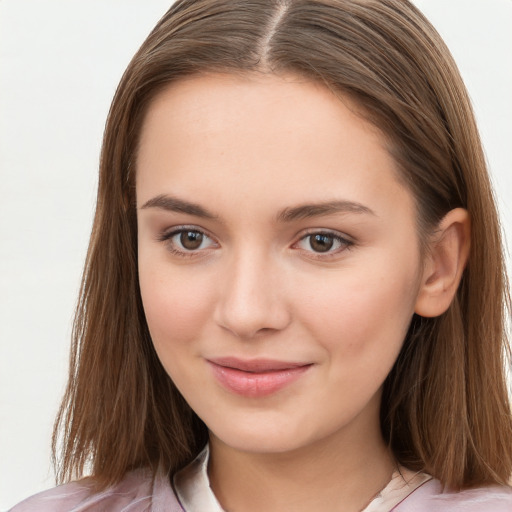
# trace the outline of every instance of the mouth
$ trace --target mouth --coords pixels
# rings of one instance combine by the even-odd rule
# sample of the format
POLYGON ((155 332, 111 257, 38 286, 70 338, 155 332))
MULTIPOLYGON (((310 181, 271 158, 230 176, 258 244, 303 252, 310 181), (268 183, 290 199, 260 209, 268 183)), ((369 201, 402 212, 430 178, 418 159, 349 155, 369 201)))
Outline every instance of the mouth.
POLYGON ((310 363, 288 362, 268 359, 242 360, 230 357, 207 360, 217 381, 226 389, 237 394, 249 397, 261 397, 273 394, 301 378, 314 364, 310 363))

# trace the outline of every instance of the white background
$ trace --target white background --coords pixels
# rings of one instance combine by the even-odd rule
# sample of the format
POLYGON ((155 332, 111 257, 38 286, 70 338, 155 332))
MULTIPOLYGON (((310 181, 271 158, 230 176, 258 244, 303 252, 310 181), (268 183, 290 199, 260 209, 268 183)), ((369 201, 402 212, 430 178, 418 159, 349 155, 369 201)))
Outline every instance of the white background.
MULTIPOLYGON (((106 114, 117 83, 129 60, 152 27, 169 6, 171 0, 0 0, 0 467, 0 510, 5 510, 26 496, 53 485, 49 449, 52 425, 65 384, 71 324, 93 213, 100 143, 106 114)), ((512 238, 512 0, 416 0, 417 5, 422 8, 446 40, 459 65, 472 97, 498 196, 506 233, 512 238)))

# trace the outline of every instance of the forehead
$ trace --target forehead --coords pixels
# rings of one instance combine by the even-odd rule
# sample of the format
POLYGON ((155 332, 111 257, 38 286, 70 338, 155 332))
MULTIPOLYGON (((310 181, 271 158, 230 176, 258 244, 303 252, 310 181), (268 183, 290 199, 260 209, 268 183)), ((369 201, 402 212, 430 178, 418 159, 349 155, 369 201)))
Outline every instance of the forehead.
MULTIPOLYGON (((339 137, 341 126, 350 124, 350 131, 365 132, 365 136, 384 148, 384 139, 376 127, 362 118, 358 113, 359 107, 345 95, 335 93, 322 84, 297 75, 280 75, 249 73, 240 75, 220 74, 209 74, 189 77, 170 84, 157 95, 150 104, 143 123, 141 138, 141 146, 148 141, 148 131, 154 142, 158 142, 154 128, 177 129, 181 138, 185 140, 189 136, 205 136, 224 133, 236 142, 249 135, 253 136, 254 142, 277 143, 289 135, 289 143, 298 142, 302 135, 313 144, 318 140, 317 134, 325 139, 329 131, 338 144, 344 141, 339 137), (233 138, 238 132, 239 138, 233 138)), ((164 139, 167 135, 160 130, 164 139)))
POLYGON ((233 193, 247 200, 272 198, 293 203, 329 199, 338 194, 344 199, 379 201, 379 197, 402 188, 398 181, 396 166, 386 147, 386 141, 379 130, 359 115, 355 104, 345 97, 336 95, 326 87, 296 76, 257 75, 253 76, 207 75, 179 81, 167 87, 150 104, 142 127, 137 166, 137 202, 146 201, 150 196, 165 193, 192 194, 211 202, 211 191, 216 191, 216 199, 233 200, 233 193))

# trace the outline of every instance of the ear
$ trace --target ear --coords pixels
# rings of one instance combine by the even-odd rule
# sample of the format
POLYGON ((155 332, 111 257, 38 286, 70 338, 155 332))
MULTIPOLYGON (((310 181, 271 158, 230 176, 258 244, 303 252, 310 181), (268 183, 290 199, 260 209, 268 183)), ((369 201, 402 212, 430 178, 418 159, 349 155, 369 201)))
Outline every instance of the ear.
POLYGON ((469 255, 470 243, 470 220, 468 212, 460 207, 450 211, 441 221, 431 243, 425 259, 425 264, 415 307, 415 313, 424 317, 435 317, 440 315, 448 309, 456 293, 469 255))

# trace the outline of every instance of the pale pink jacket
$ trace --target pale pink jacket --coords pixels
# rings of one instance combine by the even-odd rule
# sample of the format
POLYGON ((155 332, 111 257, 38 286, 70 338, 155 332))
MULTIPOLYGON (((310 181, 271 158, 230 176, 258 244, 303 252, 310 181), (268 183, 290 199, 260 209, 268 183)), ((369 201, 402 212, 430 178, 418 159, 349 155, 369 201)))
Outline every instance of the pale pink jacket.
MULTIPOLYGON (((31 497, 12 508, 10 512, 184 512, 173 491, 168 476, 161 474, 153 478, 148 471, 138 470, 129 473, 120 483, 102 493, 92 493, 91 484, 87 479, 63 485, 31 497)), ((391 509, 395 512, 512 512, 512 489, 505 487, 489 487, 455 493, 443 493, 440 483, 434 479, 423 484, 400 503, 391 509)), ((391 512, 386 509, 381 512, 391 512)))

